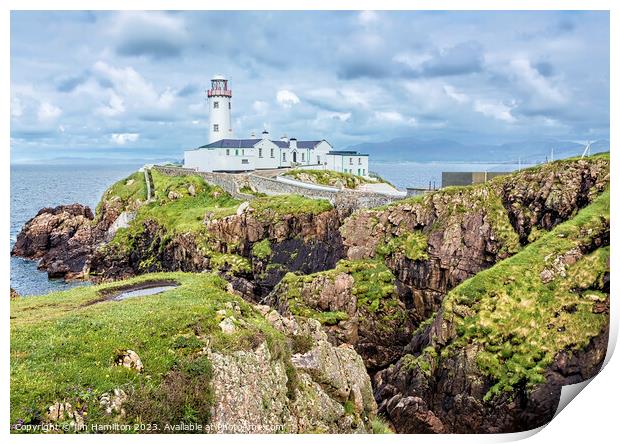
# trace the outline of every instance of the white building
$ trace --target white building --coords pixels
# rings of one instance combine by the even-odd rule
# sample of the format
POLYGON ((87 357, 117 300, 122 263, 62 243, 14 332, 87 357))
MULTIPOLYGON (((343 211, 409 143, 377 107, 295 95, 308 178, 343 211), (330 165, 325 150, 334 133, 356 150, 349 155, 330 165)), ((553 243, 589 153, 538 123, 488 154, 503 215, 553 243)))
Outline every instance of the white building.
POLYGON ((260 138, 234 139, 231 123, 231 106, 232 92, 228 86, 228 82, 223 76, 217 75, 211 80, 211 88, 207 93, 210 115, 209 144, 184 152, 184 166, 199 171, 214 172, 212 171, 235 172, 287 167, 304 166, 308 168, 326 169, 368 177, 368 155, 358 153, 354 151, 337 151, 325 140, 302 141, 284 136, 278 140, 271 140, 268 132, 264 130, 260 138))

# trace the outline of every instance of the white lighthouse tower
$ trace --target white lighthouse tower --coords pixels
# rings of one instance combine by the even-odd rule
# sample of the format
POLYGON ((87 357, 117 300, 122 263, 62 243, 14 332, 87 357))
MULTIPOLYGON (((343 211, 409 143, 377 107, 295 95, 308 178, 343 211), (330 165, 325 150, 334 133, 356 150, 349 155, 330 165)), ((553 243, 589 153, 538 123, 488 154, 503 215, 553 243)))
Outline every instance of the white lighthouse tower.
POLYGON ((210 115, 209 142, 210 143, 227 138, 233 138, 233 131, 231 125, 231 106, 232 92, 228 87, 228 81, 223 75, 215 75, 211 81, 211 88, 207 92, 209 109, 210 115))

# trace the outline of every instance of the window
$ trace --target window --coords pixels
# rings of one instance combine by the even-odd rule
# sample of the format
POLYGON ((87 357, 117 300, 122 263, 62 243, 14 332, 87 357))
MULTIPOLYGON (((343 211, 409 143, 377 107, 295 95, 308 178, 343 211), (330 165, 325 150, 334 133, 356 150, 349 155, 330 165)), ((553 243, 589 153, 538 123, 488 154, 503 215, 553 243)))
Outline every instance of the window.
POLYGON ((358 176, 361 176, 361 169, 358 168, 358 176))
POLYGON ((262 155, 262 148, 260 148, 259 147, 258 152, 260 158, 264 157, 262 155))
POLYGON ((276 157, 274 155, 274 150, 275 149, 271 148, 270 153, 270 157, 272 158, 276 157))
POLYGON ((231 109, 231 102, 228 102, 228 108, 231 109))
POLYGON ((362 159, 360 156, 358 159, 358 165, 361 165, 362 163, 362 159))
POLYGON ((218 109, 219 107, 219 103, 218 101, 214 101, 213 103, 213 107, 214 109, 218 109))
POLYGON ((365 176, 366 174, 365 169, 362 169, 362 175, 365 176))
POLYGON ((226 149, 226 155, 229 156, 230 154, 230 149, 226 149))
POLYGON ((305 153, 302 152, 301 155, 301 161, 304 162, 305 160, 305 153))
POLYGON ((242 159, 241 163, 244 164, 249 164, 249 160, 247 159, 242 159))
POLYGON ((286 160, 286 153, 283 152, 282 155, 282 161, 285 162, 286 160))
POLYGON ((317 164, 320 164, 321 163, 320 158, 319 154, 318 156, 317 154, 317 164))
POLYGON ((235 149, 235 155, 238 156, 239 154, 239 150, 237 149, 235 149))
POLYGON ((244 154, 244 149, 241 150, 241 155, 244 156, 245 152, 244 154))
POLYGON ((353 159, 351 156, 349 159, 349 164, 352 165, 353 163, 353 159))
POLYGON ((215 132, 219 132, 219 126, 218 124, 214 124, 213 127, 213 131, 215 132))

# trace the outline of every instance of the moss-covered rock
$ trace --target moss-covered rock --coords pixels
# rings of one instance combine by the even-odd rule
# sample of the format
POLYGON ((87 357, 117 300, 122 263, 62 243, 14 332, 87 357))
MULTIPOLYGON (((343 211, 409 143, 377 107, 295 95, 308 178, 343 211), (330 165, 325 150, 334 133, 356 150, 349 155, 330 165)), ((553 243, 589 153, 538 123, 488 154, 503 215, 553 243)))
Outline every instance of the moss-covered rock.
POLYGON ((390 418, 399 431, 411 430, 407 418, 420 412, 419 406, 407 413, 407 404, 401 402, 406 396, 425 400, 426 409, 452 432, 490 431, 499 432, 517 431, 536 427, 551 419, 555 411, 562 385, 575 383, 593 376, 601 366, 605 355, 609 318, 609 192, 604 192, 572 219, 559 225, 517 254, 476 275, 449 292, 432 322, 417 331, 407 349, 410 354, 402 358, 397 365, 380 373, 377 377, 379 384, 377 395, 384 413, 390 418), (446 409, 447 401, 459 396, 459 401, 446 409))
POLYGON ((335 344, 346 343, 352 345, 362 356, 367 367, 372 370, 383 367, 399 357, 402 349, 407 342, 411 327, 404 304, 399 300, 394 276, 382 262, 374 260, 351 261, 343 260, 332 270, 306 275, 287 274, 265 301, 282 312, 315 319, 322 323, 331 341, 335 344))

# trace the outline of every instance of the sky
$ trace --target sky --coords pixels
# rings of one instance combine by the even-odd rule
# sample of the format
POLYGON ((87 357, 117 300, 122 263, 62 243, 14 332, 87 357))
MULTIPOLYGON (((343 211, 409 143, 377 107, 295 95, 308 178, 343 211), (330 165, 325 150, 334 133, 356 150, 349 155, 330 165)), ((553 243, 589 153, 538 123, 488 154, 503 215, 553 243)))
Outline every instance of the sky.
POLYGON ((499 143, 550 138, 579 141, 609 138, 609 12, 516 11, 480 12, 433 11, 179 12, 11 12, 11 162, 34 162, 60 158, 157 160, 182 158, 182 151, 207 143, 208 115, 204 94, 214 73, 226 75, 233 92, 232 114, 235 136, 245 138, 266 128, 275 139, 285 134, 300 139, 326 139, 337 149, 364 142, 380 142, 399 137, 454 140, 465 144, 499 143))

